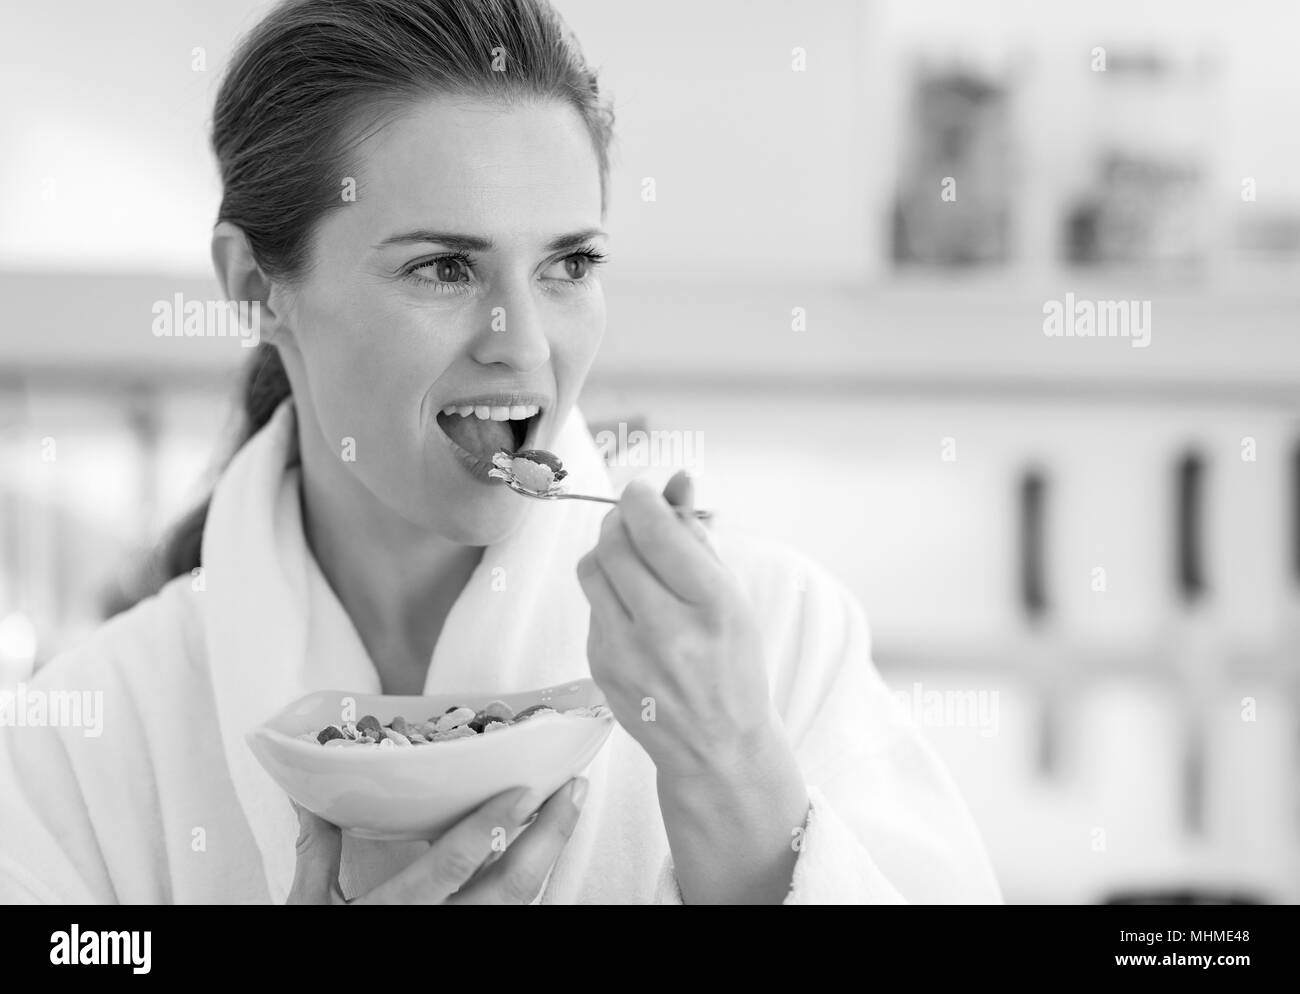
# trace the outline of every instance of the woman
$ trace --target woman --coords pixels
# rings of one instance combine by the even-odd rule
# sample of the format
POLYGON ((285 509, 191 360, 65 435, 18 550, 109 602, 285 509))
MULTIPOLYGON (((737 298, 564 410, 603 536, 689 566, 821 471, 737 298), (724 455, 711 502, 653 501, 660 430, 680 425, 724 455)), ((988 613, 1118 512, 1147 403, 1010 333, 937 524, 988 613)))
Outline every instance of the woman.
POLYGON ((217 98, 212 139, 225 188, 211 249, 227 297, 258 303, 263 339, 246 394, 248 433, 204 508, 175 535, 166 586, 40 672, 35 687, 103 691, 103 736, 46 728, 5 728, 0 769, 0 896, 10 901, 383 903, 784 902, 1000 901, 977 831, 944 770, 901 718, 870 660, 866 628, 854 600, 820 569, 782 550, 706 534, 668 506, 691 503, 690 481, 677 476, 662 495, 633 482, 604 518, 589 504, 527 502, 486 474, 497 448, 548 448, 563 456, 574 492, 610 493, 610 484, 575 403, 604 331, 600 283, 611 117, 573 39, 543 0, 301 0, 275 9, 238 50, 217 98), (244 733, 286 702, 313 689, 345 687, 368 693, 504 692, 554 684, 590 674, 605 694, 619 725, 589 770, 546 799, 502 794, 431 843, 365 843, 292 806, 247 751, 244 733), (490 852, 494 825, 518 830, 504 854, 490 852))

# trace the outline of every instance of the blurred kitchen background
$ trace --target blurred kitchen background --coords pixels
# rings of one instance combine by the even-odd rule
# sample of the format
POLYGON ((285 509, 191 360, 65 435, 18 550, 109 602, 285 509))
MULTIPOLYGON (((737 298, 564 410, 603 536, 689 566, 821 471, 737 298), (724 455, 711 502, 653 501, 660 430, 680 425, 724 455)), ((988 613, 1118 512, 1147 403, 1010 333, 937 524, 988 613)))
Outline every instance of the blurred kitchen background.
MULTIPOLYGON (((675 432, 721 527, 767 534, 819 560, 857 593, 872 624, 875 662, 958 780, 988 843, 1010 902, 1300 901, 1300 58, 1300 6, 1283 2, 919 0, 662 0, 651 5, 558 0, 617 107, 618 137, 611 205, 607 340, 583 405, 595 428, 675 432), (1068 299, 1150 301, 1150 341, 1046 336, 1045 308, 1068 299)), ((251 0, 61 0, 0 10, 0 683, 14 684, 131 600, 147 548, 207 489, 237 422, 231 404, 244 351, 236 339, 158 338, 151 333, 154 301, 216 298, 207 249, 219 192, 204 130, 231 43, 267 6, 251 0)), ((671 474, 669 445, 647 466, 611 450, 617 476, 671 474)))

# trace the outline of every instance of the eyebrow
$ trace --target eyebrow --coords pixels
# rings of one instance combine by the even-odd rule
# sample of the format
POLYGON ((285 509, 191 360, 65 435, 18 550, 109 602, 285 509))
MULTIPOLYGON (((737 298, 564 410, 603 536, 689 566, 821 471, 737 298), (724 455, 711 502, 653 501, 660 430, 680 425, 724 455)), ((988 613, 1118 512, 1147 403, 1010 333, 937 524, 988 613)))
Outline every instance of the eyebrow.
MULTIPOLYGON (((467 234, 420 229, 392 236, 375 246, 381 248, 391 245, 428 242, 442 244, 459 251, 490 252, 496 247, 492 239, 467 234)), ((579 247, 597 237, 606 237, 606 232, 599 228, 590 228, 558 236, 545 245, 546 252, 579 247)))

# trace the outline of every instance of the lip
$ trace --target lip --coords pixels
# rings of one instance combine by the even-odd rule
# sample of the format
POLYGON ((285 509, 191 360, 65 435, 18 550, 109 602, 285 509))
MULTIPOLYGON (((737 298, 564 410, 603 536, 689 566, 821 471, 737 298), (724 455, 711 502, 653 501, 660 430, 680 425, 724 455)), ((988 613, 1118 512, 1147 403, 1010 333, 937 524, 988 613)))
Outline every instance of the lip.
POLYGON ((549 395, 529 392, 504 391, 477 394, 472 396, 445 399, 434 408, 436 414, 449 406, 475 406, 506 407, 535 405, 541 408, 543 414, 552 406, 553 400, 549 395))
POLYGON ((539 434, 539 425, 548 417, 553 401, 548 395, 536 393, 504 392, 486 393, 460 398, 445 400, 437 406, 432 420, 434 426, 457 460, 468 473, 481 483, 502 485, 502 481, 489 477, 488 473, 493 468, 491 463, 457 445, 438 424, 437 417, 446 406, 524 406, 535 405, 539 407, 539 413, 530 419, 522 448, 532 448, 539 434))

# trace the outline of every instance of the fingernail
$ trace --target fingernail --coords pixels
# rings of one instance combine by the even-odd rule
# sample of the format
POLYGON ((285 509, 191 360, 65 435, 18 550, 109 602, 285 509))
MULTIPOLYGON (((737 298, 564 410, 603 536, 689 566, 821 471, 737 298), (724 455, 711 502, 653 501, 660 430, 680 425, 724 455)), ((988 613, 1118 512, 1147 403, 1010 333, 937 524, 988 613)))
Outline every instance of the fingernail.
POLYGON ((571 789, 571 801, 580 811, 588 794, 589 781, 584 778, 577 778, 574 783, 571 789))
POLYGON ((517 822, 523 822, 531 815, 538 806, 539 799, 533 790, 524 789, 523 793, 512 810, 513 819, 517 822))

